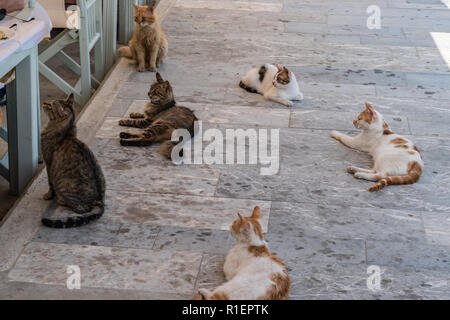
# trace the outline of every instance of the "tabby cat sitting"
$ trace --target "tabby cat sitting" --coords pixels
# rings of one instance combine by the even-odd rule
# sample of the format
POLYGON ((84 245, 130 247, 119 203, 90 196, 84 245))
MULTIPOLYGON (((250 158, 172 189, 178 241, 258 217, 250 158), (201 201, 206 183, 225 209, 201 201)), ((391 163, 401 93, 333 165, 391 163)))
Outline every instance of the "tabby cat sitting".
POLYGON ((171 142, 172 132, 176 129, 187 129, 192 137, 194 136, 194 124, 197 119, 193 112, 188 108, 180 106, 176 106, 172 88, 169 81, 164 81, 160 74, 156 72, 156 81, 152 84, 148 93, 150 101, 146 106, 143 114, 139 113, 130 113, 130 119, 119 120, 119 125, 146 129, 141 133, 135 134, 128 132, 120 132, 120 144, 123 146, 148 146, 155 142, 163 142, 161 149, 161 153, 170 160, 173 147, 180 142, 171 142))
POLYGON ((299 90, 298 84, 295 75, 285 67, 282 67, 276 64, 266 64, 260 67, 254 67, 250 70, 247 73, 242 79, 239 84, 240 87, 252 93, 258 93, 263 95, 266 99, 274 101, 289 107, 293 105, 291 101, 299 101, 303 100, 303 95, 299 90))
POLYGON ((359 114, 358 118, 353 121, 355 127, 364 131, 354 138, 335 131, 331 132, 331 136, 349 147, 369 153, 372 157, 374 161, 374 165, 372 169, 366 169, 354 167, 348 167, 347 172, 354 174, 355 178, 373 181, 377 181, 377 183, 369 188, 368 191, 377 191, 389 185, 393 185, 412 184, 418 181, 421 175, 424 164, 418 149, 411 141, 400 135, 396 134, 390 129, 388 124, 384 121, 383 116, 370 105, 366 102, 366 109, 359 114))
POLYGON ((154 6, 138 6, 134 4, 133 5, 135 9, 134 20, 136 23, 133 35, 128 46, 119 49, 119 54, 123 57, 129 58, 137 61, 138 65, 137 70, 141 72, 145 71, 147 61, 149 70, 150 71, 156 71, 167 55, 168 47, 168 42, 161 26, 157 15, 154 11, 154 6))
POLYGON ((250 217, 242 217, 239 213, 237 219, 233 222, 230 228, 231 235, 237 240, 236 244, 231 250, 227 256, 223 268, 224 273, 227 281, 212 291, 205 289, 201 289, 191 300, 278 300, 287 298, 290 290, 290 280, 286 266, 277 257, 270 253, 263 236, 260 221, 262 215, 259 207, 255 207, 250 217))
POLYGON ((59 205, 70 208, 75 213, 63 219, 54 219, 46 218, 42 219, 43 224, 49 227, 60 228, 65 228, 81 226, 101 217, 104 211, 105 181, 102 171, 94 155, 86 145, 76 138, 75 114, 73 108, 74 98, 71 94, 67 100, 55 100, 51 102, 44 102, 43 108, 47 115, 49 120, 41 135, 42 151, 47 170, 49 191, 44 195, 44 199, 49 200, 56 196, 59 205))

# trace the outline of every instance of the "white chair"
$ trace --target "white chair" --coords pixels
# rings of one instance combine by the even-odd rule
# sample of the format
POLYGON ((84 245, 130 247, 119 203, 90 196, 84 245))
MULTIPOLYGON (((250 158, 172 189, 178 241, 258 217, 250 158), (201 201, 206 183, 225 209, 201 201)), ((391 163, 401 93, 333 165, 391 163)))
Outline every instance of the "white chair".
POLYGON ((53 39, 42 42, 39 48, 39 72, 54 84, 60 89, 67 94, 73 93, 77 103, 84 105, 90 98, 92 88, 97 88, 103 79, 105 71, 104 51, 102 37, 102 0, 77 0, 78 7, 76 11, 65 11, 65 0, 37 0, 45 8, 52 20, 54 27, 66 28, 53 39), (66 65, 76 74, 81 76, 74 88, 45 64, 48 60, 55 56, 66 65), (79 43, 80 57, 80 65, 62 50, 71 43, 79 43), (90 53, 94 49, 94 75, 91 74, 90 53))

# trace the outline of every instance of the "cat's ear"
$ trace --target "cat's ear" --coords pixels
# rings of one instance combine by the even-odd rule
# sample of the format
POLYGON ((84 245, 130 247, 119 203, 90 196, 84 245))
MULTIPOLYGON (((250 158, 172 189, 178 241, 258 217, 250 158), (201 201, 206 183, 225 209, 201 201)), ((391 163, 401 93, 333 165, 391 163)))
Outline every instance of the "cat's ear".
POLYGON ((138 10, 139 6, 134 3, 132 4, 135 10, 138 10))
POLYGON ((260 219, 262 216, 262 214, 259 206, 255 206, 255 207, 252 213, 251 218, 258 219, 260 219))
POLYGON ((274 65, 277 67, 278 71, 282 71, 283 69, 280 65, 276 64, 274 65))
POLYGON ((163 83, 164 81, 160 74, 159 73, 158 71, 156 74, 156 78, 159 83, 163 83))
POLYGON ((374 109, 372 105, 367 102, 365 102, 366 109, 367 109, 372 112, 374 112, 374 109))
POLYGON ((387 135, 389 134, 393 134, 393 132, 390 128, 390 127, 387 122, 383 119, 383 134, 387 135))
POLYGON ((74 95, 72 92, 68 97, 65 102, 66 104, 72 106, 74 102, 74 95))
POLYGON ((241 223, 243 220, 243 218, 240 213, 237 213, 238 216, 241 223))
POLYGON ((148 12, 153 13, 154 11, 154 7, 152 6, 148 6, 147 9, 148 12))
POLYGON ((375 110, 372 105, 367 102, 365 104, 366 108, 369 112, 372 118, 376 118, 376 114, 375 110))

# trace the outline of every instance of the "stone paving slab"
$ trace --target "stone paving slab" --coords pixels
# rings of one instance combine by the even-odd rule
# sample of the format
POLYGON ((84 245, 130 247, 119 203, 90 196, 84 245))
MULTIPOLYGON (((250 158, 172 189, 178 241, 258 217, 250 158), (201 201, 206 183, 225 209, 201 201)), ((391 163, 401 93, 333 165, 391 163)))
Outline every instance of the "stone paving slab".
POLYGON ((184 0, 176 2, 175 7, 187 8, 192 9, 204 9, 227 10, 241 10, 255 12, 255 11, 270 12, 280 12, 282 8, 282 3, 259 2, 255 2, 221 1, 214 1, 184 0))
MULTIPOLYGON (((263 212, 269 212, 270 208, 270 202, 266 201, 259 201, 244 199, 234 199, 215 197, 203 197, 185 195, 156 193, 152 194, 120 191, 117 192, 111 191, 107 194, 106 203, 108 210, 108 215, 103 219, 117 223, 128 223, 139 224, 148 223, 163 226, 173 226, 193 228, 228 230, 230 225, 237 217, 237 213, 248 214, 256 205, 260 206, 263 212)), ((262 223, 263 231, 267 231, 268 215, 262 217, 262 223)))
POLYGON ((104 174, 110 190, 122 191, 124 190, 129 191, 153 193, 186 194, 209 196, 214 194, 219 174, 213 170, 209 169, 197 168, 184 169, 173 165, 169 167, 165 166, 148 166, 144 165, 140 166, 131 166, 111 159, 105 160, 102 158, 98 160, 103 169, 104 174), (146 168, 145 172, 138 171, 136 167, 146 168), (158 181, 158 185, 149 183, 149 181, 158 181))
MULTIPOLYGON (((352 122, 356 117, 355 113, 345 112, 335 112, 331 115, 329 111, 313 110, 293 110, 290 123, 290 127, 295 128, 311 129, 342 130, 349 131, 356 130, 352 122)), ((385 120, 389 123, 393 131, 402 134, 410 134, 408 119, 406 117, 390 116, 385 116, 385 120)))
POLYGON ((450 213, 428 213, 423 215, 423 222, 426 236, 428 244, 446 245, 449 246, 450 244, 450 213))
POLYGON ((61 244, 39 243, 35 242, 28 245, 16 264, 15 268, 9 273, 8 278, 14 281, 64 285, 67 280, 67 265, 78 265, 81 270, 81 286, 85 287, 148 290, 155 287, 164 288, 164 292, 171 293, 184 293, 189 292, 193 289, 202 255, 194 252, 178 252, 93 246, 65 245, 61 244))
POLYGON ((423 273, 405 272, 392 268, 381 267, 381 290, 372 291, 367 288, 367 279, 368 275, 366 266, 350 265, 344 265, 336 263, 328 263, 326 264, 316 264, 312 265, 298 264, 292 274, 291 279, 293 287, 291 294, 290 299, 305 299, 309 300, 326 299, 350 300, 371 299, 386 299, 390 300, 405 299, 444 299, 448 298, 448 274, 444 272, 431 272, 423 273))
MULTIPOLYGON (((326 205, 306 203, 272 202, 272 207, 269 224, 269 229, 272 233, 293 236, 329 237, 341 239, 356 239, 413 242, 424 242, 425 234, 421 213, 411 211, 373 208, 366 207, 362 208, 351 206, 326 205)), ((430 229, 435 230, 436 226, 427 218, 427 222, 430 229)), ((428 218, 428 212, 422 216, 428 218)))
MULTIPOLYGON (((180 102, 179 105, 189 108, 194 111, 197 118, 205 122, 228 125, 226 124, 241 125, 252 125, 256 122, 260 127, 274 127, 278 128, 283 127, 288 127, 291 110, 288 108, 268 108, 261 112, 261 110, 246 106, 240 106, 198 103, 180 102)), ((135 100, 126 113, 126 115, 136 112, 142 112, 145 106, 148 101, 144 100, 135 100)))
POLYGON ((414 270, 419 271, 438 270, 446 272, 448 278, 450 275, 450 246, 431 245, 416 243, 393 242, 379 241, 367 241, 367 260, 368 264, 394 267, 401 270, 414 270))
MULTIPOLYGON (((174 92, 176 92, 176 97, 178 101, 197 103, 222 103, 225 96, 225 91, 221 88, 217 88, 203 87, 199 85, 194 87, 178 86, 174 85, 174 92)), ((154 81, 154 77, 151 77, 147 83, 136 83, 128 82, 123 86, 118 95, 120 97, 124 99, 144 100, 148 98, 147 93, 150 87, 150 83, 154 81)))
MULTIPOLYGON (((381 25, 386 27, 402 25, 400 26, 410 28, 430 29, 434 31, 448 31, 450 28, 450 23, 448 17, 443 19, 427 18, 413 17, 415 18, 405 17, 392 17, 384 16, 384 12, 381 15, 381 25)), ((360 16, 350 15, 341 15, 335 14, 333 15, 328 15, 327 23, 330 25, 343 25, 341 24, 356 26, 364 25, 367 21, 369 15, 360 16)))
POLYGON ((118 234, 121 226, 120 224, 105 223, 103 220, 99 220, 87 225, 83 226, 78 229, 73 228, 69 229, 54 229, 45 227, 41 227, 35 235, 32 241, 38 242, 49 243, 72 244, 100 246, 112 246, 116 240, 118 234))
POLYGON ((302 264, 306 265, 313 264, 333 262, 337 262, 347 264, 365 264, 366 260, 365 241, 357 239, 330 239, 326 237, 322 238, 302 237, 291 237, 280 234, 271 233, 265 236, 270 250, 292 268, 297 264, 302 264))
POLYGON ((226 255, 234 245, 235 241, 231 236, 229 230, 205 229, 197 229, 177 227, 163 227, 160 231, 156 240, 153 248, 159 250, 193 251, 196 252, 204 252, 212 254, 222 254, 226 255))

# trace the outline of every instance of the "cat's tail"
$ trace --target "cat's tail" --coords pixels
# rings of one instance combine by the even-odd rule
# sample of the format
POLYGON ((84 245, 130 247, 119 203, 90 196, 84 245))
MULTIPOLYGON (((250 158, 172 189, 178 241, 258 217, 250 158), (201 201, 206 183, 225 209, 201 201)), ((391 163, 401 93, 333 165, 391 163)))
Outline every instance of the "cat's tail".
POLYGON ((91 211, 83 214, 79 214, 72 212, 68 215, 63 217, 46 217, 41 220, 44 225, 51 228, 70 228, 77 227, 88 224, 92 221, 99 219, 104 213, 104 203, 97 203, 91 211))
POLYGON ((256 89, 255 91, 255 89, 250 87, 243 83, 243 81, 240 81, 239 86, 247 91, 251 93, 258 93, 256 89))
MULTIPOLYGON (((177 145, 183 141, 176 142, 176 141, 167 140, 162 143, 160 150, 161 154, 166 158, 170 160, 172 159, 172 154, 173 148, 177 145)), ((183 155, 183 149, 181 149, 180 152, 179 156, 182 157, 183 155)))
POLYGON ((133 57, 133 55, 130 47, 129 46, 125 46, 118 49, 119 56, 132 59, 133 57))
POLYGON ((422 166, 418 162, 414 161, 409 164, 408 173, 402 176, 389 176, 385 178, 380 180, 374 185, 369 188, 368 191, 372 192, 382 189, 386 186, 391 185, 400 185, 413 184, 419 180, 422 172, 422 166))

